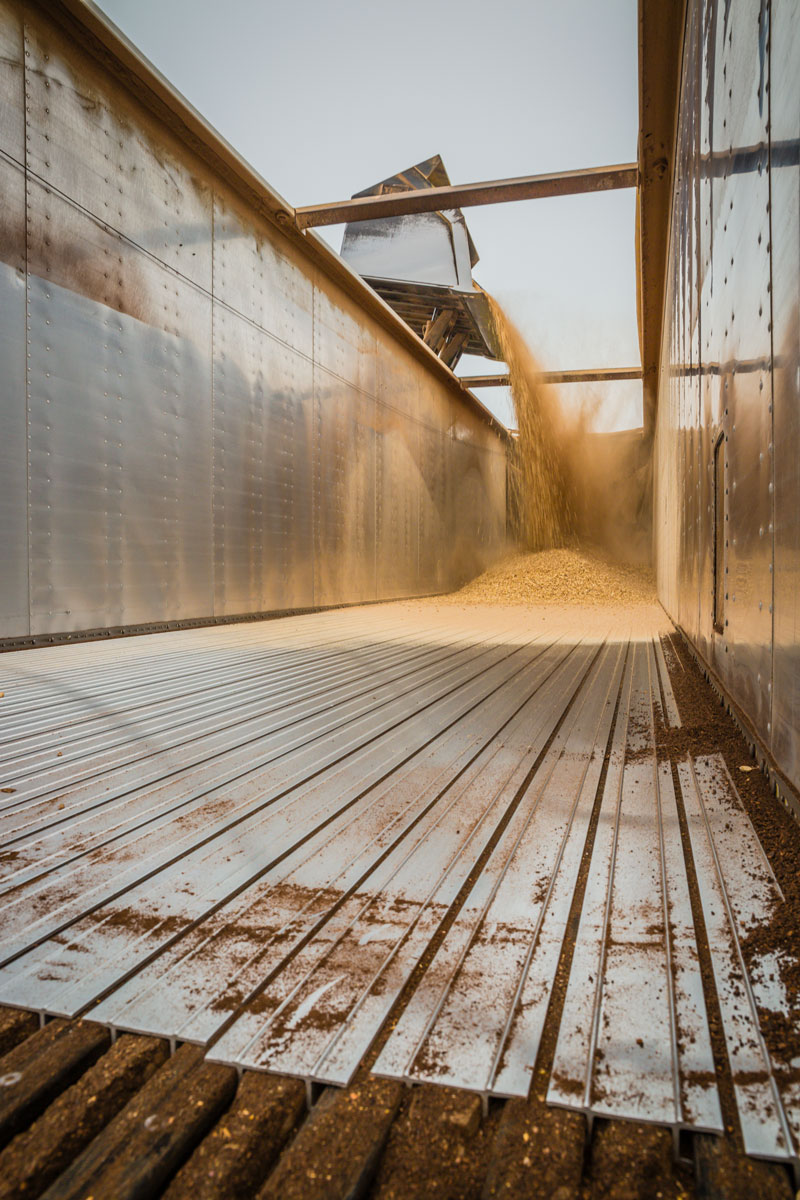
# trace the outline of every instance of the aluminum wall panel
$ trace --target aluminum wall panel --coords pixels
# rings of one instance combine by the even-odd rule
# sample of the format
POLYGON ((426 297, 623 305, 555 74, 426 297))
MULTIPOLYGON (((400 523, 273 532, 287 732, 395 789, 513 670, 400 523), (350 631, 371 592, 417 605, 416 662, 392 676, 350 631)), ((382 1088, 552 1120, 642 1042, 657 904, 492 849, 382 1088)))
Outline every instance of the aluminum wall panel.
POLYGON ((0 129, 5 157, 0 158, 0 193, 4 214, 0 229, 0 451, 0 601, 0 637, 24 634, 29 631, 27 547, 26 313, 25 226, 25 181, 23 167, 25 152, 23 46, 22 21, 10 7, 0 3, 0 129))
POLYGON ((800 115, 800 5, 794 0, 695 0, 688 5, 670 241, 669 278, 655 453, 657 561, 660 597, 722 681, 791 782, 800 787, 800 702, 798 684, 798 563, 800 559, 800 409, 798 365, 800 281, 798 152, 800 115))
POLYGON ((377 563, 377 588, 380 595, 400 597, 433 590, 428 581, 419 579, 419 550, 421 494, 421 475, 419 469, 421 426, 419 416, 421 404, 419 371, 406 371, 404 352, 383 346, 378 359, 378 389, 376 463, 376 518, 378 539, 383 551, 377 563), (414 481, 410 488, 405 481, 414 481))
POLYGON ((263 330, 311 360, 313 356, 313 309, 314 283, 294 249, 288 245, 282 246, 271 240, 267 230, 235 196, 216 194, 214 199, 213 230, 213 269, 215 298, 246 317, 263 330))
POLYGON ((120 414, 112 402, 123 385, 118 377, 119 338, 110 335, 102 356, 87 357, 73 349, 84 345, 97 319, 96 305, 88 299, 75 304, 73 294, 34 276, 29 283, 29 332, 32 340, 29 370, 29 471, 30 571, 32 631, 43 632, 58 629, 93 628, 105 622, 120 624, 121 609, 120 414))
POLYGON ((174 329, 163 331, 123 317, 118 324, 127 371, 120 397, 126 434, 122 441, 122 571, 124 624, 159 620, 157 612, 172 611, 184 618, 196 613, 213 611, 212 570, 210 379, 208 336, 211 321, 210 300, 188 287, 175 292, 174 329))
POLYGON ((267 451, 266 427, 268 398, 265 394, 265 367, 269 368, 262 355, 262 338, 252 324, 218 304, 214 312, 213 423, 214 451, 214 550, 215 612, 226 615, 246 611, 253 598, 263 596, 266 549, 266 498, 262 469, 267 451))
MULTIPOLYGON (((375 397, 377 393, 377 343, 380 339, 382 354, 398 353, 384 333, 379 335, 373 321, 364 317, 353 300, 335 290, 321 277, 316 276, 314 292, 314 362, 332 377, 368 396, 375 397)), ((405 369, 411 366, 404 352, 405 369)))
POLYGON ((52 25, 35 19, 31 13, 26 21, 28 168, 33 174, 189 280, 211 291, 211 189, 189 162, 174 138, 139 109, 133 110, 125 89, 86 54, 76 54, 72 43, 52 25))
POLYGON ((207 357, 211 321, 209 297, 181 281, 136 250, 124 256, 140 296, 156 297, 162 315, 161 328, 78 292, 48 278, 59 245, 68 244, 79 267, 84 257, 103 263, 119 246, 90 218, 33 181, 28 188, 29 229, 54 231, 46 237, 30 236, 42 274, 31 273, 28 284, 30 353, 28 415, 31 632, 41 633, 158 621, 169 611, 176 617, 211 613, 211 500, 210 367, 207 357))
POLYGON ((337 296, 318 278, 314 293, 314 417, 313 436, 314 490, 314 603, 324 605, 342 603, 354 594, 360 599, 376 598, 375 568, 376 338, 371 322, 359 322, 356 308, 348 298, 337 296))
POLYGON ((314 480, 314 601, 318 606, 342 603, 355 596, 362 600, 375 600, 375 401, 318 367, 315 371, 313 444, 314 480))
POLYGON ((311 535, 311 427, 312 369, 310 361, 221 305, 214 306, 214 548, 215 612, 218 616, 313 605, 311 535))
POLYGON ((715 180, 714 256, 718 266, 711 316, 713 360, 719 361, 728 387, 723 417, 726 457, 728 514, 726 602, 720 673, 759 728, 769 730, 772 638, 772 412, 771 381, 768 127, 769 62, 766 45, 767 9, 760 13, 750 0, 733 0, 717 22, 717 45, 713 72, 714 120, 713 157, 721 156, 722 178, 715 180))
POLYGON ((313 369, 311 361, 284 344, 271 343, 270 354, 275 370, 269 379, 267 442, 262 468, 266 492, 267 539, 271 551, 265 570, 265 588, 262 599, 263 610, 305 607, 314 604, 313 519, 313 369))
POLYGON ((213 250, 214 274, 214 545, 215 615, 228 615, 313 605, 312 527, 312 285, 286 257, 274 252, 239 206, 228 200, 215 200, 213 250), (296 328, 295 349, 280 336, 289 335, 296 328))
POLYGON ((504 443, 460 393, 323 271, 322 266, 260 213, 170 128, 164 128, 124 85, 126 74, 103 67, 39 8, 0 0, 0 166, 5 204, 0 211, 0 343, 3 347, 0 502, 4 572, 0 582, 1 635, 41 634, 363 601, 447 589, 464 576, 452 547, 476 539, 475 568, 504 548, 505 496, 504 443), (462 468, 483 481, 456 505, 462 468), (454 433, 454 413, 472 449, 466 457, 454 433))
POLYGON ((419 453, 418 467, 421 480, 419 515, 419 572, 422 581, 430 581, 430 591, 443 590, 447 584, 447 561, 440 548, 446 544, 449 526, 448 515, 448 434, 447 429, 449 414, 445 404, 437 412, 437 398, 432 388, 426 387, 423 379, 421 405, 424 416, 420 426, 418 443, 419 453))
POLYGON ((488 550, 496 536, 491 517, 486 508, 486 500, 493 487, 493 462, 482 446, 477 444, 456 426, 453 439, 452 456, 452 495, 454 540, 453 551, 453 569, 460 583, 465 582, 489 560, 488 550))
POLYGON ((717 32, 717 7, 698 5, 693 16, 692 43, 696 46, 695 59, 699 78, 696 84, 695 102, 697 114, 699 161, 696 168, 697 214, 697 279, 694 293, 697 302, 699 343, 697 365, 707 364, 699 375, 700 431, 699 461, 700 479, 700 524, 698 542, 701 559, 698 584, 698 618, 697 645, 710 661, 715 654, 714 621, 715 523, 716 519, 714 462, 715 446, 721 431, 721 372, 708 367, 714 335, 712 320, 714 275, 712 261, 714 220, 713 205, 716 198, 713 173, 709 168, 713 147, 713 104, 709 102, 709 64, 714 61, 717 32))
POLYGON ((791 779, 800 780, 800 166, 797 149, 800 144, 800 2, 796 0, 772 0, 771 13, 771 203, 773 354, 775 511, 774 526, 775 581, 774 589, 773 747, 776 759, 791 779))
POLYGON ((696 246, 698 125, 696 100, 698 79, 696 40, 692 38, 687 45, 684 66, 684 101, 680 116, 680 199, 679 203, 680 273, 678 286, 680 330, 681 460, 683 473, 683 530, 679 576, 681 622, 690 634, 696 638, 698 630, 699 504, 698 437, 699 427, 698 344, 698 321, 694 294, 696 282, 696 246))
POLYGON ((3 0, 0 4, 0 128, 2 132, 2 146, 4 153, 15 160, 19 165, 24 165, 25 147, 25 85, 24 62, 24 33, 22 17, 18 6, 3 0))

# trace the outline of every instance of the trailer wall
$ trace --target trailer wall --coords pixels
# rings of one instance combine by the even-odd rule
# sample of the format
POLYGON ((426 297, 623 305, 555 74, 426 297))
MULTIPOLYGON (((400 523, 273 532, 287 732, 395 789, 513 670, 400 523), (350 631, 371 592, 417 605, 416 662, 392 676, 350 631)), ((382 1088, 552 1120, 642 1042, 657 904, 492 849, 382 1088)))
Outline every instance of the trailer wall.
POLYGON ((800 170, 800 3, 796 0, 689 0, 685 33, 655 451, 655 533, 659 594, 666 609, 683 630, 791 788, 800 789, 800 170))
POLYGON ((209 154, 233 155, 209 130, 196 134, 199 118, 172 93, 170 129, 142 99, 169 87, 140 59, 134 76, 105 44, 101 62, 77 5, 0 2, 0 638, 285 610, 431 593, 454 587, 495 557, 505 544, 505 433, 357 278, 312 235, 283 231, 268 215, 281 201, 253 175, 242 188, 209 166, 209 154))

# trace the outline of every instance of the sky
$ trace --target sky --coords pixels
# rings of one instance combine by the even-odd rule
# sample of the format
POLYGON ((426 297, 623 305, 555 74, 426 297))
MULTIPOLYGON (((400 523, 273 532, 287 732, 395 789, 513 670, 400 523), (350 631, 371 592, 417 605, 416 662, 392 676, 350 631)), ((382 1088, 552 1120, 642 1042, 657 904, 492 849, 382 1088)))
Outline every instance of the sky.
MULTIPOLYGON (((100 7, 194 106, 292 206, 339 200, 439 152, 454 184, 633 161, 638 157, 637 0, 394 0, 304 0, 303 5, 250 0, 101 0, 100 7)), ((544 370, 638 365, 634 242, 635 192, 630 190, 465 209, 465 216, 480 257, 473 276, 498 299, 521 330, 544 370)), ((563 388, 568 404, 591 396, 598 405, 597 428, 630 428, 641 424, 641 384, 622 383, 563 388)), ((508 389, 481 389, 479 396, 506 424, 515 424, 508 389)), ((464 356, 458 374, 494 373, 497 364, 464 356)), ((344 229, 332 227, 319 231, 338 253, 344 229)))

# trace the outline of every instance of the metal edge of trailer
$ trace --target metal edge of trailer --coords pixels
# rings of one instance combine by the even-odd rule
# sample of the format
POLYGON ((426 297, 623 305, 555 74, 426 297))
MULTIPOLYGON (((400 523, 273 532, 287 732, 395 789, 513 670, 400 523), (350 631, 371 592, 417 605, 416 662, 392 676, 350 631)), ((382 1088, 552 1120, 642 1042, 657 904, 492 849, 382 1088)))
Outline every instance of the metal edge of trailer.
MULTIPOLYGON (((211 615, 107 627, 99 626, 82 630, 0 637, 0 653, 76 643, 100 641, 165 633, 198 628, 269 621, 291 616, 300 616, 337 611, 341 609, 382 605, 391 602, 381 598, 375 599, 344 601, 334 604, 325 604, 220 615, 211 615)), ((440 593, 433 592, 413 597, 416 599, 435 599, 440 593)))
POLYGON ((664 335, 672 200, 675 172, 679 103, 687 7, 686 0, 638 0, 639 107, 639 189, 637 195, 636 243, 637 261, 637 301, 643 389, 643 422, 646 435, 652 437, 654 433, 664 335))
POLYGON ((278 215, 294 210, 190 103, 91 0, 26 0, 27 5, 38 8, 56 21, 68 35, 79 40, 86 50, 105 67, 112 65, 118 80, 183 142, 295 246, 408 349, 462 400, 466 397, 478 415, 505 441, 510 437, 508 430, 475 395, 462 387, 453 372, 430 350, 364 280, 311 229, 301 233, 278 215))
POLYGON ((731 695, 713 669, 704 659, 685 630, 678 623, 676 627, 685 645, 705 679, 738 727, 759 767, 765 775, 772 789, 794 818, 800 824, 800 793, 777 764, 771 751, 746 713, 731 695))

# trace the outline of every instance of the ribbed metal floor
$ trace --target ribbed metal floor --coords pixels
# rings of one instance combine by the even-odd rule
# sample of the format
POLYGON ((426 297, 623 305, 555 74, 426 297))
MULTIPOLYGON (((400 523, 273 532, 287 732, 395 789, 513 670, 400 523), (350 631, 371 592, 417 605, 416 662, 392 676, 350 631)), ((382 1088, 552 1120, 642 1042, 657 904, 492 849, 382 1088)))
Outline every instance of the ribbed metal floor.
POLYGON ((211 1059, 345 1085, 381 1031, 385 1038, 374 1071, 389 1076, 446 1083, 496 1096, 527 1095, 566 937, 572 962, 547 1098, 599 1114, 716 1130, 722 1124, 678 811, 683 804, 747 1150, 770 1157, 794 1157, 800 1134, 797 1087, 781 1090, 758 1026, 758 1007, 782 1004, 766 971, 748 978, 739 941, 754 924, 768 919, 778 886, 719 757, 671 763, 656 752, 655 724, 680 725, 654 614, 610 619, 418 604, 379 607, 6 655, 0 663, 2 677, 0 1002, 65 1016, 87 1013, 110 1026, 207 1044, 211 1059), (579 872, 590 855, 577 929, 567 936, 579 872))

